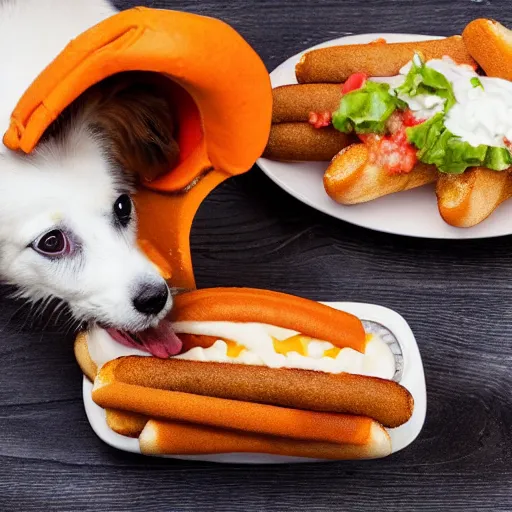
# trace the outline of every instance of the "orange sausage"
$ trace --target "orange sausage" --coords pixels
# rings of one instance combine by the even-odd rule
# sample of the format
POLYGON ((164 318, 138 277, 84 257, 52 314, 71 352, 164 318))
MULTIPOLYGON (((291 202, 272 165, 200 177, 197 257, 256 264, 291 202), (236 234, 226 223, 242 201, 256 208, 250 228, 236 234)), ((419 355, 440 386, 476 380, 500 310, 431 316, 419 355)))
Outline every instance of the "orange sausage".
POLYGON ((171 316, 171 321, 212 321, 255 322, 273 325, 293 330, 310 337, 328 341, 339 347, 349 347, 364 353, 366 345, 366 337, 362 323, 356 316, 335 309, 317 302, 283 293, 265 290, 244 288, 214 288, 191 291, 176 296, 173 310, 171 316))
POLYGON ((162 418, 262 434, 298 439, 362 445, 366 443, 371 429, 379 424, 370 418, 349 415, 306 411, 262 404, 238 401, 157 389, 136 385, 128 384, 117 379, 115 372, 118 359, 103 365, 96 380, 92 393, 93 401, 101 407, 133 412, 154 418, 162 418))
POLYGON ((165 422, 151 419, 146 425, 140 436, 139 440, 142 453, 154 455, 186 455, 232 453, 258 453, 324 459, 347 460, 377 458, 391 454, 391 445, 389 437, 386 432, 377 427, 371 430, 366 443, 362 445, 342 444, 291 440, 287 438, 254 434, 231 430, 174 422, 165 422))

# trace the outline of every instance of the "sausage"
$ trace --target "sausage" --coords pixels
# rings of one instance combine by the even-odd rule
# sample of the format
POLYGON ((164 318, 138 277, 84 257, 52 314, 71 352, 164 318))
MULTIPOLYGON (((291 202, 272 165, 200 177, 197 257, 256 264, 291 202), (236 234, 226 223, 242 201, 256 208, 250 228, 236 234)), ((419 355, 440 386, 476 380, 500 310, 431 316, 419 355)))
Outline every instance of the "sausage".
POLYGON ((424 59, 428 60, 445 56, 449 56, 458 64, 466 64, 476 67, 476 63, 470 55, 461 36, 457 35, 443 39, 404 43, 346 45, 323 48, 310 51, 304 54, 296 66, 295 71, 297 80, 300 84, 309 83, 342 83, 352 74, 358 72, 364 73, 371 77, 395 76, 404 65, 411 60, 415 52, 420 52, 424 59))
POLYGON ((315 128, 308 123, 284 123, 272 125, 268 142, 262 157, 280 161, 323 161, 328 162, 341 150, 350 144, 355 140, 354 136, 340 132, 333 127, 315 128))

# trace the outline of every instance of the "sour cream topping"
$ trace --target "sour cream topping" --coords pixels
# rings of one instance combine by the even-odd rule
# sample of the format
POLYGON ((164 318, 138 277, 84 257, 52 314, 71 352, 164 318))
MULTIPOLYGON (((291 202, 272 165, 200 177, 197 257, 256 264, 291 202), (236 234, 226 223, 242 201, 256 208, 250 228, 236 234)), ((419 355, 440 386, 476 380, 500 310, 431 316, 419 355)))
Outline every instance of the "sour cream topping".
POLYGON ((299 333, 271 325, 256 323, 213 322, 200 322, 188 321, 174 323, 173 327, 177 334, 184 333, 217 337, 231 340, 245 348, 237 357, 229 357, 227 344, 220 339, 208 348, 196 347, 175 357, 177 358, 201 361, 239 363, 244 364, 262 365, 274 368, 293 368, 322 371, 330 373, 346 372, 356 374, 391 379, 395 372, 395 359, 388 345, 379 336, 374 336, 367 344, 365 353, 363 354, 350 348, 342 348, 335 357, 324 356, 325 352, 335 348, 330 342, 313 339, 308 343, 306 356, 293 351, 283 355, 275 351, 273 339, 284 340, 299 333))
MULTIPOLYGON (((274 346, 272 337, 282 341, 299 333, 294 331, 270 325, 256 323, 202 322, 187 321, 174 323, 173 328, 178 335, 182 333, 220 337, 213 345, 207 348, 195 347, 173 358, 199 361, 232 363, 267 366, 273 368, 293 368, 322 371, 330 373, 348 372, 354 374, 378 377, 391 380, 395 372, 395 359, 389 347, 379 336, 375 335, 368 342, 364 354, 349 348, 342 348, 335 357, 325 356, 325 352, 336 348, 330 342, 312 339, 307 345, 307 355, 302 355, 297 352, 277 353, 274 346), (237 357, 228 357, 228 347, 224 339, 233 341, 244 348, 237 357)), ((143 356, 151 356, 146 352, 124 346, 113 340, 105 330, 95 327, 88 334, 88 345, 91 358, 99 368, 109 361, 119 357, 132 355, 143 356)))
MULTIPOLYGON (((425 65, 444 75, 447 80, 451 83, 456 100, 456 104, 446 114, 444 122, 447 129, 471 145, 476 147, 481 144, 497 147, 505 147, 504 137, 512 141, 512 82, 498 78, 480 76, 469 66, 456 64, 448 56, 441 59, 434 59, 427 61, 425 65), (470 81, 476 77, 482 86, 475 87, 470 81)), ((435 95, 422 94, 412 97, 402 94, 398 94, 399 98, 406 102, 417 118, 422 119, 428 119, 437 113, 443 110, 445 100, 435 95)), ((399 87, 403 82, 413 63, 409 62, 400 70, 399 75, 389 78, 372 78, 371 80, 389 83, 391 88, 399 87)))

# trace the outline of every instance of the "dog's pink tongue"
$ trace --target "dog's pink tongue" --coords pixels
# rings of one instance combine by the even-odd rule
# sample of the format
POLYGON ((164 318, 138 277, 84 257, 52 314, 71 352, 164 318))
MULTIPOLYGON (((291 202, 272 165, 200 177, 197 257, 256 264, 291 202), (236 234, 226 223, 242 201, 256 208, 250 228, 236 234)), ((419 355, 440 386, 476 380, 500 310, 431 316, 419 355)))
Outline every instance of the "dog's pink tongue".
POLYGON ((113 331, 109 330, 109 334, 118 342, 126 346, 132 347, 146 351, 155 357, 166 358, 178 354, 181 350, 182 346, 182 342, 175 333, 170 322, 166 321, 162 321, 157 328, 151 328, 136 334, 138 342, 128 335, 117 331, 113 331))

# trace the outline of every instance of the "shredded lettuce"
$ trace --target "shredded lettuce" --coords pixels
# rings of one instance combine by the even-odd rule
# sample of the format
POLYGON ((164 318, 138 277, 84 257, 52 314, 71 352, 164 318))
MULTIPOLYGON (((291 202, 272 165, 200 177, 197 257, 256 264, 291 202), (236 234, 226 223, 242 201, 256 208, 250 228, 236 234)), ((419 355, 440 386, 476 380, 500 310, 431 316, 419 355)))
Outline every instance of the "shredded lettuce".
POLYGON ((451 84, 444 75, 426 65, 417 53, 412 60, 410 69, 402 85, 394 89, 398 95, 406 95, 412 97, 420 94, 435 95, 445 99, 444 110, 446 112, 457 102, 451 84))
POLYGON ((470 82, 473 87, 474 88, 479 87, 483 89, 483 85, 479 78, 477 77, 472 77, 470 80, 470 82))
POLYGON ((386 122, 393 112, 399 107, 404 108, 404 103, 389 92, 389 84, 366 81, 362 88, 346 93, 342 98, 339 108, 333 113, 332 120, 332 124, 337 130, 346 133, 354 132, 358 133, 372 133, 381 134, 386 132, 386 122))
POLYGON ((451 133, 444 125, 444 113, 438 113, 426 122, 406 129, 408 140, 418 148, 418 160, 428 164, 434 164, 442 172, 454 174, 461 174, 469 167, 482 166, 493 170, 500 171, 507 169, 512 165, 512 155, 506 148, 481 145, 475 147, 464 141, 459 137, 451 133))

